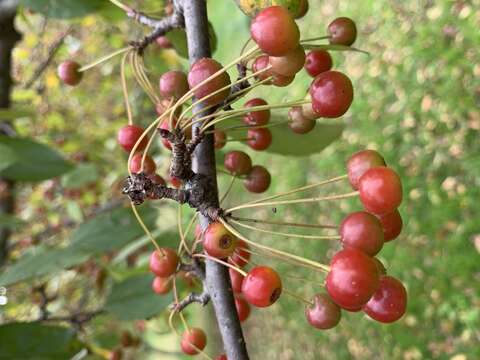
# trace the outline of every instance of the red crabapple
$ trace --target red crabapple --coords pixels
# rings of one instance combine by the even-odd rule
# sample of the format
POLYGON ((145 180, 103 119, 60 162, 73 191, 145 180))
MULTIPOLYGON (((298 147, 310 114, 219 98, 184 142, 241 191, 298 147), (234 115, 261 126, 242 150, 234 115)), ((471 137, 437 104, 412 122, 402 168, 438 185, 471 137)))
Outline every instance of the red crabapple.
MULTIPOLYGON (((142 153, 135 153, 132 158, 129 165, 129 168, 132 173, 140 173, 142 169, 142 165, 141 167, 143 155, 142 153)), ((147 174, 154 174, 156 170, 156 165, 154 161, 151 157, 147 155, 143 164, 143 172, 147 174)))
POLYGON ((78 71, 81 67, 77 62, 69 60, 63 62, 59 65, 57 70, 59 78, 67 85, 74 86, 78 84, 82 79, 84 73, 78 71))
POLYGON ((332 300, 341 307, 347 309, 356 309, 367 303, 370 298, 377 289, 379 284, 379 275, 376 263, 369 256, 358 250, 352 249, 343 249, 336 253, 330 264, 330 271, 327 276, 326 281, 326 288, 332 300))
POLYGON ((298 27, 288 10, 281 6, 271 6, 260 11, 251 24, 250 31, 253 39, 264 53, 273 56, 282 56, 294 50, 299 45, 300 33, 298 27))
POLYGON ((235 303, 238 315, 240 322, 244 322, 249 317, 250 313, 250 305, 242 298, 238 296, 235 296, 235 303))
POLYGON ((361 251, 370 256, 374 256, 380 251, 383 246, 384 240, 383 230, 380 221, 373 215, 364 211, 358 211, 350 214, 343 220, 340 226, 340 230, 341 242, 345 248, 353 248, 361 251))
POLYGON ((156 250, 151 254, 149 263, 150 271, 154 273, 156 276, 165 278, 170 276, 174 274, 177 268, 179 262, 179 258, 177 254, 173 249, 167 248, 161 248, 160 251, 156 250))
POLYGON ((235 175, 244 175, 248 174, 251 170, 252 166, 251 158, 245 153, 241 151, 231 151, 225 154, 224 163, 225 168, 230 172, 235 175))
POLYGON ((269 59, 270 64, 274 73, 279 75, 291 77, 298 73, 303 67, 305 63, 305 52, 302 46, 299 45, 296 49, 282 56, 277 57, 273 56, 270 56, 269 59))
POLYGON ((353 100, 353 86, 349 78, 341 72, 335 71, 327 71, 318 75, 313 81, 310 87, 310 93, 312 101, 312 107, 316 114, 322 117, 331 118, 336 118, 342 116, 349 108, 353 100))
POLYGON ((368 302, 363 309, 366 314, 373 319, 383 323, 390 323, 396 321, 402 317, 406 311, 407 301, 407 293, 405 288, 401 282, 395 278, 390 276, 382 276, 380 279, 380 283, 379 287, 368 302))
MULTIPOLYGON (((120 145, 125 151, 130 152, 133 148, 138 139, 140 138, 144 131, 144 129, 140 127, 133 125, 128 125, 119 129, 117 137, 117 140, 120 145)), ((148 136, 144 136, 144 137, 138 146, 136 150, 140 151, 144 150, 148 143, 148 136)))
POLYGON ((168 99, 172 98, 175 100, 179 99, 188 92, 189 88, 187 77, 185 73, 181 71, 168 71, 161 76, 159 81, 159 85, 160 95, 164 98, 168 99))
POLYGON ((328 32, 330 36, 329 41, 332 44, 336 44, 350 46, 356 41, 357 31, 355 23, 352 19, 345 17, 339 17, 332 21, 328 26, 328 32))
POLYGON ((400 214, 397 208, 392 212, 387 214, 381 215, 377 215, 377 216, 381 223, 383 229, 385 242, 393 240, 398 237, 401 232, 403 226, 403 222, 400 214))
MULTIPOLYGON (((259 126, 267 124, 270 118, 270 109, 262 110, 253 111, 246 113, 243 120, 245 124, 249 125, 259 126)), ((245 108, 252 107, 269 105, 266 101, 260 98, 256 98, 248 100, 244 105, 245 108)))
POLYGON ((237 238, 227 230, 223 224, 218 222, 214 222, 209 224, 203 236, 203 245, 204 249, 210 256, 218 258, 225 258, 231 255, 234 251, 236 247, 237 243, 237 238))
POLYGON ((266 307, 271 305, 278 300, 282 291, 282 282, 277 272, 271 268, 266 266, 256 266, 249 271, 242 284, 242 293, 248 303, 258 307, 266 307))
POLYGON ((190 355, 196 355, 205 348, 207 341, 206 335, 204 331, 198 328, 191 328, 187 330, 182 334, 181 343, 181 348, 184 353, 190 355))
POLYGON ((152 284, 152 288, 155 293, 161 295, 167 294, 172 288, 173 286, 173 282, 172 282, 170 277, 165 277, 167 278, 156 276, 153 281, 152 284))
POLYGON ((311 50, 308 54, 307 53, 304 67, 307 72, 310 76, 315 77, 321 73, 327 71, 331 70, 333 63, 332 59, 328 51, 323 50, 319 49, 311 50))
POLYGON ((242 289, 242 285, 245 277, 239 272, 235 270, 230 268, 229 271, 230 279, 232 287, 233 292, 236 293, 241 293, 242 289))
POLYGON ((366 171, 359 180, 359 192, 361 201, 366 209, 370 212, 376 215, 384 215, 392 212, 402 203, 402 187, 400 178, 395 171, 390 168, 384 167, 374 167, 366 171))
POLYGON ((256 193, 261 193, 265 191, 269 188, 271 181, 271 176, 267 169, 260 165, 256 165, 252 167, 252 168, 243 183, 245 187, 249 192, 256 193))
POLYGON ((327 294, 316 294, 313 298, 313 305, 306 307, 305 311, 305 315, 309 324, 318 329, 326 330, 335 327, 339 322, 341 318, 341 310, 339 306, 333 302, 327 294))
POLYGON ((293 106, 289 111, 288 116, 290 120, 288 125, 292 131, 298 134, 304 134, 310 132, 316 126, 316 121, 311 119, 307 119, 303 114, 302 107, 300 106, 293 106))
POLYGON ((369 169, 373 167, 386 166, 385 160, 377 151, 373 150, 362 150, 353 154, 347 161, 347 169, 349 181, 353 189, 357 190, 360 177, 369 169))
POLYGON ((255 150, 260 151, 267 149, 270 145, 272 141, 272 134, 268 128, 256 128, 247 130, 247 139, 248 137, 247 143, 251 148, 255 150))
MULTIPOLYGON (((217 91, 226 86, 230 85, 230 78, 227 72, 224 72, 196 88, 201 83, 217 72, 223 69, 222 65, 216 61, 210 58, 203 58, 198 60, 192 65, 188 75, 188 83, 195 95, 196 99, 201 99, 217 91)), ((215 105, 224 101, 230 93, 230 88, 227 88, 202 101, 208 105, 215 105)))
POLYGON ((246 243, 242 240, 238 240, 237 246, 234 252, 230 257, 230 262, 236 266, 241 267, 247 264, 250 258, 251 254, 249 251, 249 247, 247 243, 246 243))

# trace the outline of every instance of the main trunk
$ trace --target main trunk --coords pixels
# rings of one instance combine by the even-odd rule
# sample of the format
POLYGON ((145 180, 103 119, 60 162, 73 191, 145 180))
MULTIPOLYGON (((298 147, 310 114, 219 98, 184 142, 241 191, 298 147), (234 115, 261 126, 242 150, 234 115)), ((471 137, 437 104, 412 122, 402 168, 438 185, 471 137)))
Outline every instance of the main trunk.
MULTIPOLYGON (((229 360, 248 360, 248 355, 245 342, 236 309, 233 294, 230 283, 228 269, 224 266, 212 261, 206 261, 206 285, 211 298, 226 353, 229 360)), ((182 0, 188 44, 189 58, 191 65, 199 59, 211 56, 208 32, 208 22, 206 0, 182 0)), ((210 176, 215 179, 216 203, 210 205, 218 207, 218 191, 216 181, 216 168, 213 135, 208 135, 196 149, 193 159, 193 168, 196 172, 210 176)), ((202 228, 208 226, 208 219, 200 217, 202 228)), ((202 105, 198 105, 195 110, 196 112, 201 109, 202 105)), ((195 126, 201 126, 198 122, 195 126)))

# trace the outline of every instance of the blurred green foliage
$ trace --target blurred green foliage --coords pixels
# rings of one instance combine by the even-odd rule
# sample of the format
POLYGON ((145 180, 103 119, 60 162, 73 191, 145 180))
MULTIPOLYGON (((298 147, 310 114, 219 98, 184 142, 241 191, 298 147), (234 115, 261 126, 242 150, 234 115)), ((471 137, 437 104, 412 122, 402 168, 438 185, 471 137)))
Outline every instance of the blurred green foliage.
MULTIPOLYGON (((310 0, 310 11, 299 23, 304 38, 323 35, 328 22, 338 16, 351 16, 358 24, 359 36, 355 46, 371 54, 333 52, 335 67, 350 75, 355 86, 355 99, 351 109, 342 119, 325 121, 325 127, 346 126, 341 137, 321 153, 302 158, 255 152, 236 142, 228 145, 228 149, 240 148, 251 154, 255 164, 266 165, 274 177, 268 195, 345 173, 345 160, 358 149, 376 148, 402 177, 405 197, 401 210, 405 226, 400 238, 386 245, 379 256, 390 274, 403 280, 409 293, 408 313, 394 325, 379 325, 359 313, 345 313, 340 326, 327 332, 318 332, 307 325, 303 315, 303 304, 285 295, 275 307, 254 311, 244 327, 252 359, 442 359, 463 360, 480 358, 480 278, 479 267, 480 235, 478 201, 480 194, 480 106, 480 1, 372 1, 350 2, 310 0)), ((51 146, 78 166, 62 177, 37 184, 21 186, 17 191, 17 222, 21 223, 13 236, 12 261, 55 245, 61 253, 77 249, 71 229, 90 216, 102 205, 120 199, 120 183, 125 175, 126 157, 116 144, 116 132, 126 121, 117 59, 87 72, 80 86, 71 89, 59 84, 54 68, 65 58, 75 57, 84 65, 142 35, 140 27, 118 16, 113 19, 92 15, 67 21, 46 20, 43 16, 27 12, 17 23, 25 37, 14 52, 14 74, 18 82, 14 93, 15 109, 22 109, 15 123, 20 135, 51 146), (73 24, 73 30, 44 74, 28 89, 23 87, 41 61, 47 57, 48 46, 73 24)), ((124 296, 124 283, 146 284, 146 265, 151 247, 147 238, 134 233, 136 240, 123 248, 125 235, 120 227, 115 240, 123 249, 107 247, 108 235, 98 244, 84 237, 87 246, 111 250, 79 266, 76 252, 70 265, 76 268, 8 287, 9 305, 0 308, 0 321, 23 321, 38 318, 38 296, 29 289, 51 278, 51 291, 63 295, 49 310, 75 309, 78 303, 91 310, 106 302, 110 293, 124 296), (105 287, 97 283, 101 273, 107 274, 105 287)), ((164 314, 146 322, 122 322, 112 315, 96 317, 82 339, 100 349, 111 349, 118 345, 121 329, 127 329, 144 339, 147 344, 136 358, 173 359, 181 357, 151 350, 178 351, 176 336, 168 330, 164 314)), ((230 0, 209 0, 209 15, 217 37, 216 59, 226 64, 236 57, 248 35, 248 20, 230 0)), ((357 200, 323 203, 261 210, 254 216, 276 220, 329 223, 339 223, 348 212, 361 208, 357 200)), ((339 245, 320 241, 278 238, 252 232, 252 239, 326 263, 339 245)), ((255 262, 269 262, 285 275, 285 287, 307 297, 322 289, 323 276, 282 263, 253 257, 255 262)), ((166 68, 184 69, 187 64, 172 51, 151 47, 145 52, 148 75, 154 82, 166 68)), ((311 79, 302 72, 291 86, 282 89, 260 88, 251 95, 263 96, 271 103, 303 98, 311 79)), ((152 105, 127 71, 135 121, 145 126, 156 116, 152 105)), ((174 207, 161 204, 154 233, 161 244, 176 242, 174 207)), ((170 156, 155 143, 154 153, 160 174, 166 175, 170 156)), ((238 181, 225 206, 238 204, 250 198, 238 181)), ((326 194, 350 191, 344 182, 307 193, 326 194)), ((220 187, 224 192, 230 180, 220 174, 220 187)), ((155 9, 154 1, 144 1, 140 9, 155 9)), ((196 305, 187 312, 197 323, 196 305)), ((137 305, 128 301, 131 312, 137 318, 137 305)), ((275 111, 276 117, 284 117, 287 111, 275 111)), ((204 326, 214 328, 210 318, 204 326)))

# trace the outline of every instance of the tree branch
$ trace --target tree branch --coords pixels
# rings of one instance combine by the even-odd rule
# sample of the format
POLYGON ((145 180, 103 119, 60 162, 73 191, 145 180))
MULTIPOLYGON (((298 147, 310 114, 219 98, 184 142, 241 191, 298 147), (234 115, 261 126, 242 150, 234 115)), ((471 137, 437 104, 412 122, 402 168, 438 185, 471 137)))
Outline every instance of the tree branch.
MULTIPOLYGON (((206 279, 205 284, 213 305, 226 353, 229 360, 245 360, 249 359, 233 296, 227 268, 213 261, 206 260, 206 279)), ((211 56, 208 32, 208 20, 205 0, 181 0, 182 4, 188 43, 189 59, 191 64, 202 58, 211 56)), ((205 136, 195 150, 192 164, 193 172, 209 177, 215 192, 215 198, 209 206, 213 208, 219 208, 218 191, 216 180, 216 170, 213 134, 205 136)), ((200 220, 203 230, 207 227, 210 219, 202 215, 200 220)), ((193 112, 202 113, 203 105, 198 104, 193 112)), ((202 123, 196 123, 193 127, 200 127, 202 123)))

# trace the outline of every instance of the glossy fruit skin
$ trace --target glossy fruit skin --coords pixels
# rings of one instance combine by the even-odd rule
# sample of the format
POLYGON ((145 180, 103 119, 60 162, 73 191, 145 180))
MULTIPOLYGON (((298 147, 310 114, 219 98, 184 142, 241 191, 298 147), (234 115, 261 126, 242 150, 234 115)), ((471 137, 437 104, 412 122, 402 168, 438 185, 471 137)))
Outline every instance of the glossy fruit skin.
POLYGON ((241 293, 242 289, 242 285, 245 277, 239 272, 230 268, 229 271, 230 278, 233 292, 236 293, 241 293))
MULTIPOLYGON (((215 73, 223 68, 221 64, 210 58, 202 58, 195 62, 192 66, 188 75, 188 83, 191 89, 205 80, 215 73)), ((226 71, 200 87, 194 91, 196 99, 200 99, 230 84, 230 77, 226 71)), ((227 98, 230 93, 230 89, 226 87, 226 89, 214 95, 203 101, 204 104, 211 105, 219 104, 220 103, 227 98)))
POLYGON ((316 124, 315 120, 308 119, 303 115, 302 106, 293 106, 289 111, 288 116, 290 120, 288 125, 292 131, 298 134, 304 134, 312 131, 316 124))
POLYGON ((341 318, 341 310, 339 306, 333 302, 327 294, 317 294, 312 298, 314 305, 312 306, 307 306, 305 310, 305 315, 307 320, 310 325, 318 329, 326 330, 335 327, 339 322, 341 318))
POLYGON ((215 130, 214 133, 214 146, 216 150, 220 149, 224 147, 227 141, 227 137, 225 132, 220 130, 215 130))
POLYGON ((224 163, 225 168, 230 172, 235 175, 247 175, 251 170, 252 166, 252 162, 250 157, 245 153, 241 151, 231 151, 225 154, 224 163))
POLYGON ((243 298, 236 296, 235 299, 235 303, 239 319, 240 322, 244 322, 249 317, 250 313, 250 306, 243 298))
MULTIPOLYGON (((237 246, 234 252, 230 257, 230 262, 234 265, 238 267, 242 267, 247 264, 252 254, 248 251, 250 248, 247 243, 246 243, 242 240, 238 240, 237 245, 237 246)), ((239 292, 241 290, 241 286, 240 285, 240 289, 239 292)))
POLYGON ((175 100, 179 99, 188 92, 189 88, 187 77, 185 73, 181 71, 168 71, 161 76, 159 82, 159 87, 160 95, 164 98, 169 99, 173 98, 175 100))
MULTIPOLYGON (((135 153, 132 158, 129 165, 130 171, 133 173, 140 173, 141 169, 142 160, 143 154, 141 153, 135 153)), ((154 161, 151 157, 147 155, 145 158, 143 169, 143 172, 147 174, 154 174, 156 170, 156 165, 154 161)))
POLYGON ((375 167, 368 170, 363 174, 359 181, 359 189, 360 199, 366 209, 370 212, 376 215, 384 215, 392 212, 401 204, 403 194, 401 180, 393 169, 385 167, 375 167))
POLYGON ((265 53, 271 56, 282 56, 294 50, 299 45, 300 33, 298 27, 293 18, 287 10, 280 6, 274 6, 262 9, 252 22, 250 29, 252 38, 262 50, 265 53))
POLYGON ((277 272, 271 268, 266 266, 256 266, 249 271, 242 284, 242 294, 247 302, 257 307, 268 307, 278 300, 282 291, 282 282, 277 272))
MULTIPOLYGON (((158 128, 158 129, 169 130, 167 131, 172 131, 172 127, 175 128, 177 123, 177 120, 174 116, 172 126, 171 128, 170 124, 170 120, 167 116, 162 122, 158 128)), ((161 138, 161 141, 164 147, 169 150, 170 150, 171 152, 172 148, 171 142, 164 138, 161 138)), ((188 139, 188 135, 187 133, 187 137, 188 139)))
POLYGON ((251 148, 258 151, 262 151, 267 149, 271 145, 272 139, 272 134, 268 128, 257 128, 253 129, 249 129, 247 133, 247 139, 248 137, 247 143, 251 148))
POLYGON ((68 85, 73 86, 77 85, 82 79, 84 73, 77 71, 82 67, 77 62, 69 60, 63 62, 59 65, 57 70, 59 78, 63 81, 62 82, 68 85))
POLYGON ((333 63, 332 59, 328 51, 318 49, 310 51, 308 54, 307 53, 304 67, 306 71, 310 76, 315 77, 321 73, 331 70, 333 63))
POLYGON ((302 46, 298 45, 297 48, 283 56, 278 57, 272 56, 269 57, 269 61, 273 72, 279 75, 287 76, 291 77, 298 73, 303 67, 306 59, 305 52, 302 46))
POLYGON ((377 151, 373 150, 362 150, 353 154, 347 161, 347 169, 349 181, 353 189, 357 190, 360 177, 369 169, 373 167, 386 166, 386 163, 384 159, 377 151))
POLYGON ((173 249, 167 248, 161 248, 161 253, 156 250, 151 254, 149 263, 150 271, 154 273, 157 277, 167 278, 175 273, 179 262, 179 258, 177 254, 173 249))
POLYGON ((407 301, 407 293, 405 288, 402 283, 395 278, 390 276, 382 276, 380 280, 380 285, 377 291, 373 295, 363 309, 366 314, 373 319, 383 323, 391 323, 396 321, 402 317, 406 311, 407 301))
MULTIPOLYGON (((279 87, 284 87, 290 84, 294 80, 295 76, 285 76, 275 73, 270 69, 256 75, 257 80, 265 80, 271 76, 274 78, 262 84, 269 85, 273 85, 279 87)), ((270 65, 270 59, 268 55, 262 55, 257 57, 252 65, 252 72, 256 73, 264 69, 270 65)))
POLYGON ((237 245, 237 238, 227 230, 223 224, 218 222, 212 222, 207 228, 203 236, 203 246, 208 255, 217 258, 226 258, 231 255, 232 255, 237 245))
POLYGON ((383 215, 379 215, 377 216, 381 223, 383 229, 385 242, 391 241, 397 238, 401 232, 403 226, 403 222, 400 214, 397 208, 393 212, 383 215))
POLYGON ((340 231, 341 241, 345 249, 346 248, 353 248, 361 251, 370 256, 374 256, 383 248, 384 238, 382 226, 379 220, 373 215, 364 211, 358 211, 350 214, 343 220, 340 226, 340 231))
POLYGON ((261 193, 266 191, 269 187, 271 183, 271 176, 267 169, 260 165, 256 165, 252 167, 252 168, 246 179, 243 182, 244 186, 249 192, 256 193, 261 193))
POLYGON ((156 294, 163 295, 169 293, 173 286, 173 284, 170 278, 165 278, 156 276, 153 281, 152 284, 152 289, 156 294))
POLYGON ((329 41, 332 44, 344 45, 349 46, 355 42, 357 34, 357 31, 355 23, 352 19, 345 17, 339 17, 332 21, 328 26, 327 30, 330 36, 329 41))
POLYGON ((341 72, 330 70, 319 74, 313 81, 310 87, 310 93, 312 101, 312 107, 315 113, 321 117, 332 118, 336 118, 342 116, 349 108, 353 100, 353 86, 349 78, 341 72))
MULTIPOLYGON (((130 152, 133 148, 135 144, 142 134, 143 134, 144 130, 143 128, 133 125, 128 125, 119 129, 117 136, 117 140, 120 145, 126 152, 130 152)), ((141 151, 144 150, 148 143, 148 136, 145 136, 142 140, 137 148, 137 151, 141 151)))
POLYGON ((207 341, 206 335, 202 329, 196 328, 191 328, 185 331, 182 335, 181 344, 181 348, 184 353, 190 355, 195 355, 199 353, 199 350, 203 350, 205 348, 207 341))
POLYGON ((218 356, 214 359, 217 360, 228 360, 226 355, 224 354, 218 356))
MULTIPOLYGON (((260 126, 268 123, 270 118, 271 114, 269 109, 265 110, 253 111, 245 114, 243 118, 243 122, 248 125, 260 126)), ((260 98, 254 98, 247 101, 244 105, 245 108, 249 107, 269 105, 266 101, 260 98)))
POLYGON ((376 264, 371 258, 359 250, 351 249, 343 249, 334 256, 330 264, 331 269, 326 278, 326 289, 334 302, 341 307, 347 309, 356 309, 367 303, 370 298, 377 289, 379 284, 379 276, 376 264))

